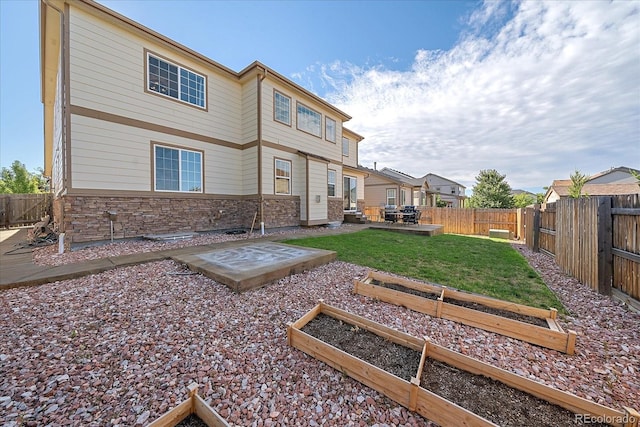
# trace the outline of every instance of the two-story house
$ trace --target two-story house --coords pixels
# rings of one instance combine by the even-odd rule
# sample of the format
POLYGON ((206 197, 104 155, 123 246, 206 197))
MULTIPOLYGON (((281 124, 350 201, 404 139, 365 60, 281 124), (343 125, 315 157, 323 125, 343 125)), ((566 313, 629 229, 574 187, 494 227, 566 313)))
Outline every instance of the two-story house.
POLYGON ((465 194, 465 187, 459 183, 435 174, 430 173, 418 178, 397 170, 385 167, 379 170, 374 165, 374 169, 360 167, 365 173, 365 203, 367 207, 377 207, 387 205, 403 206, 407 205, 424 206, 436 206, 438 199, 446 203, 448 207, 464 208, 465 194))
POLYGON ((349 115, 270 68, 256 61, 238 73, 91 0, 40 0, 41 79, 44 120, 45 175, 50 176, 54 202, 54 221, 70 242, 108 239, 113 218, 116 238, 174 232, 256 227, 268 228, 317 225, 342 220, 344 211, 353 211, 364 205, 364 173, 358 169, 358 143, 364 138, 344 127, 349 115))
POLYGON ((465 206, 466 194, 465 196, 466 187, 457 182, 433 173, 430 173, 424 176, 430 187, 434 193, 434 197, 438 197, 447 204, 447 207, 462 208, 465 206))

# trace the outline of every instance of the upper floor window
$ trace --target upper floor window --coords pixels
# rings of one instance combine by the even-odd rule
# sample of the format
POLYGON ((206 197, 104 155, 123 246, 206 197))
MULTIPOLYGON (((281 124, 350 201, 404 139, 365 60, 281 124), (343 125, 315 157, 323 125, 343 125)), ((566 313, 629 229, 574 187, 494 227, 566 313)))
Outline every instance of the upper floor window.
POLYGON ((206 109, 206 78, 201 75, 148 53, 148 90, 206 109))
POLYGON ((325 139, 331 142, 335 143, 336 141, 336 121, 328 117, 325 117, 325 139))
POLYGON ((195 192, 199 193, 203 193, 202 180, 202 153, 195 151, 155 145, 154 150, 155 176, 155 191, 195 192))
POLYGON ((302 104, 298 103, 297 106, 297 127, 298 129, 309 133, 316 136, 320 137, 322 136, 321 123, 322 115, 319 113, 309 108, 302 104))
POLYGON ((277 91, 274 91, 274 120, 291 126, 291 98, 277 91))
POLYGON ((334 170, 328 170, 328 196, 331 197, 335 197, 336 195, 336 171, 334 170))
POLYGON ((349 156, 349 139, 344 137, 342 139, 342 155, 345 156, 349 156))
POLYGON ((275 159, 275 194, 284 194, 288 195, 291 194, 291 161, 279 159, 275 159))

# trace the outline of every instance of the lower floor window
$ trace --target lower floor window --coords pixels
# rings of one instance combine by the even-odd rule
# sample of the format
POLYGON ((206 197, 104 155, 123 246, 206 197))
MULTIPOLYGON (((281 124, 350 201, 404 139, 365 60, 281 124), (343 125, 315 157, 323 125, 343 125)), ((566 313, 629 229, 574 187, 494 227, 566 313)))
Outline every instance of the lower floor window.
POLYGON ((396 189, 387 189, 386 192, 386 205, 396 205, 396 189))
POLYGON ((202 192, 202 154, 201 152, 155 145, 154 150, 155 172, 155 191, 161 191, 190 192, 202 192))
POLYGON ((275 159, 275 194, 284 194, 288 195, 291 194, 291 161, 284 160, 280 159, 275 159))
POLYGON ((335 197, 336 195, 336 171, 334 170, 328 170, 328 196, 331 197, 335 197))

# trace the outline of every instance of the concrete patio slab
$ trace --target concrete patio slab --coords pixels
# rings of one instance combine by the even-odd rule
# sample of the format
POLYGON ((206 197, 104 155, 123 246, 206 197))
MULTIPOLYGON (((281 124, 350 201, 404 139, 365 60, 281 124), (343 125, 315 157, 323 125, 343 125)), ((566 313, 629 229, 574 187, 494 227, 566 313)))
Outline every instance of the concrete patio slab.
POLYGON ((272 242, 246 242, 246 243, 199 253, 173 255, 172 259, 185 264, 191 269, 226 285, 236 292, 240 292, 259 287, 292 274, 299 273, 333 261, 336 257, 336 252, 310 248, 303 248, 290 245, 272 242))

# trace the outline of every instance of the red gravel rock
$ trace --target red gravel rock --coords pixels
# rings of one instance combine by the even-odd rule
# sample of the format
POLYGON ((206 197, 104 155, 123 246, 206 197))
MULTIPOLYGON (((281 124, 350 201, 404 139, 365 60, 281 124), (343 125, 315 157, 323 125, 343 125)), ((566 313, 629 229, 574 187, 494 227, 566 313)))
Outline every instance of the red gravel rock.
POLYGON ((436 343, 557 388, 612 407, 635 406, 640 399, 640 316, 627 311, 624 305, 596 293, 561 272, 549 257, 516 246, 572 314, 560 319, 564 328, 577 330, 576 355, 571 356, 456 323, 438 319, 351 293, 353 279, 366 276, 367 268, 338 262, 282 279, 275 284, 240 295, 232 293, 227 287, 200 275, 181 276, 168 274, 182 268, 171 260, 135 266, 73 280, 0 292, 0 328, 4 333, 0 345, 0 419, 7 425, 79 425, 128 426, 152 421, 187 397, 186 385, 199 380, 201 396, 234 425, 254 425, 271 419, 274 425, 431 425, 428 421, 322 363, 286 345, 286 326, 314 306, 318 299, 419 337, 428 336, 436 343))

